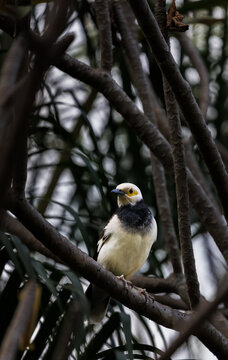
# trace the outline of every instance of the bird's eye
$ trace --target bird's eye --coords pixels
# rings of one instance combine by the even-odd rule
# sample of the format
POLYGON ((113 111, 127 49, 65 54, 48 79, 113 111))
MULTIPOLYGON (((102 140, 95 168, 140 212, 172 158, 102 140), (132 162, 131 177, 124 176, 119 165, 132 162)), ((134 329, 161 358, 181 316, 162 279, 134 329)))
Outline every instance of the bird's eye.
POLYGON ((133 189, 130 189, 129 192, 131 195, 133 193, 133 189))

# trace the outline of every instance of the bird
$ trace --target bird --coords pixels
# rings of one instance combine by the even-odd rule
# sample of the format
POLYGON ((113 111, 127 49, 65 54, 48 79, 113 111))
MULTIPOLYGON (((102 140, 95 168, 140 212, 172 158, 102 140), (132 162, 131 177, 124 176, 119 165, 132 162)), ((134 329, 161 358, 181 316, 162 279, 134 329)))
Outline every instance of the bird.
MULTIPOLYGON (((140 189, 135 185, 131 183, 121 183, 111 192, 117 195, 117 209, 104 228, 99 239, 97 246, 97 253, 95 257, 98 263, 118 277, 128 280, 140 269, 145 262, 157 237, 157 224, 151 212, 143 199, 140 189)), ((110 296, 102 289, 92 284, 90 284, 86 291, 86 295, 90 305, 90 322, 95 324, 101 321, 105 316, 109 304, 110 296)))

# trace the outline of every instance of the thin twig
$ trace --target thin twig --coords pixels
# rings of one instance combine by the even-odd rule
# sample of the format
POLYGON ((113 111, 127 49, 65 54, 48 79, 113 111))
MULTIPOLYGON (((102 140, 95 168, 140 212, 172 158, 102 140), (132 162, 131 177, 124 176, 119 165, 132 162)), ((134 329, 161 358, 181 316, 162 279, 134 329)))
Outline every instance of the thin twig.
POLYGON ((108 72, 111 72, 112 66, 112 42, 111 23, 109 7, 109 1, 107 0, 95 0, 94 7, 95 7, 97 23, 98 23, 99 35, 100 44, 101 58, 101 69, 108 72))
POLYGON ((196 48, 185 33, 176 33, 175 35, 179 41, 185 53, 189 58, 192 64, 198 72, 200 79, 200 99, 199 103, 202 114, 205 119, 206 117, 209 100, 209 82, 208 73, 204 62, 197 49, 196 48))
POLYGON ((219 207, 216 201, 215 197, 210 189, 208 184, 197 162, 193 152, 191 144, 189 142, 185 142, 184 144, 185 148, 185 153, 187 164, 194 177, 196 178, 198 182, 204 190, 211 202, 217 210, 218 211, 219 211, 219 207))
POLYGON ((151 153, 151 159, 153 175, 153 179, 155 186, 155 190, 158 208, 163 231, 170 259, 173 267, 173 271, 176 273, 181 273, 182 271, 181 260, 180 262, 181 257, 174 226, 171 213, 171 209, 168 194, 164 169, 158 159, 151 153))
POLYGON ((27 124, 20 132, 18 135, 19 140, 18 142, 17 151, 15 151, 14 159, 13 172, 13 180, 12 187, 14 192, 20 197, 24 197, 25 188, 27 177, 27 124))

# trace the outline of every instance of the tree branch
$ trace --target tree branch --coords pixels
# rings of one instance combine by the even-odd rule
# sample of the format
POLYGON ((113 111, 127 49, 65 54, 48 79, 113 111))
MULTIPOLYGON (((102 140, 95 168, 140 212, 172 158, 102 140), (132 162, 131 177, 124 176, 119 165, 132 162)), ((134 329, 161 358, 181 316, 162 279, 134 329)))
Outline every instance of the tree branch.
MULTIPOLYGON (((211 302, 207 304, 203 303, 197 307, 196 312, 193 316, 191 320, 187 322, 181 332, 181 333, 160 358, 160 360, 169 360, 171 355, 179 348, 198 327, 200 325, 206 320, 217 307, 220 303, 227 299, 228 295, 228 281, 227 277, 222 283, 218 292, 218 294, 215 299, 211 302)), ((228 354, 228 348, 227 350, 227 356, 228 354)))
MULTIPOLYGON (((20 140, 19 134, 26 128, 27 119, 32 107, 35 96, 41 82, 43 74, 47 69, 50 64, 51 58, 60 55, 61 46, 53 48, 53 44, 66 24, 66 16, 68 7, 66 3, 56 1, 52 11, 51 21, 47 30, 42 37, 41 44, 47 51, 38 53, 35 59, 33 69, 20 80, 16 82, 21 65, 22 60, 27 52, 28 43, 24 36, 15 40, 9 54, 9 61, 5 62, 2 80, 0 86, 1 99, 0 116, 1 120, 0 127, 0 152, 1 156, 0 183, 0 199, 2 199, 5 191, 5 187, 11 185, 12 165, 20 140), (18 66, 15 66, 15 58, 19 57, 18 66)), ((20 182, 19 188, 23 187, 26 179, 23 169, 22 173, 17 175, 15 179, 20 182)), ((25 168, 26 164, 22 167, 25 168)))
MULTIPOLYGON (((179 115, 179 111, 174 94, 165 77, 162 74, 167 117, 169 122, 170 134, 170 138, 172 149, 172 153, 174 165, 174 169, 176 189, 179 235, 181 247, 181 255, 183 260, 184 270, 189 298, 191 307, 195 307, 198 304, 200 297, 199 285, 196 271, 195 262, 191 239, 191 234, 189 212, 189 197, 186 167, 184 149, 182 141, 182 130, 179 115)), ((166 4, 166 0, 157 0, 155 9, 156 13, 156 17, 161 31, 169 47, 168 33, 166 27, 166 12, 165 8, 166 4)))
MULTIPOLYGON (((89 66, 67 55, 64 56, 53 62, 57 67, 74 78, 84 82, 92 86, 102 93, 114 107, 125 119, 134 130, 138 136, 159 159, 168 173, 173 174, 173 165, 170 145, 160 133, 156 127, 151 123, 109 75, 93 69, 89 66)), ((218 247, 228 263, 228 229, 223 219, 210 202, 203 190, 193 176, 188 170, 188 184, 191 195, 190 200, 198 213, 203 224, 215 240, 218 247)))
POLYGON ((202 58, 196 48, 185 33, 176 33, 175 35, 179 41, 185 53, 189 58, 192 64, 198 72, 200 79, 200 103, 199 101, 201 111, 204 118, 206 118, 207 111, 208 107, 209 97, 209 84, 208 73, 206 67, 202 58))
MULTIPOLYGON (((37 238, 41 239, 45 246, 59 257, 74 271, 78 272, 90 281, 107 291, 113 298, 117 299, 130 308, 156 322, 164 326, 178 330, 187 319, 190 319, 191 315, 171 309, 167 306, 157 303, 153 298, 146 294, 142 294, 135 288, 116 278, 111 272, 107 271, 94 260, 75 246, 63 236, 53 227, 25 200, 19 200, 10 193, 10 209, 20 220, 37 238)), ((215 329, 211 325, 207 325, 198 330, 197 335, 204 343, 210 341, 207 345, 209 349, 215 353, 226 355, 228 350, 228 344, 224 341, 224 337, 215 329)))
POLYGON ((112 41, 111 24, 109 8, 109 4, 108 0, 95 0, 94 7, 95 7, 97 23, 98 23, 99 35, 100 44, 101 58, 101 69, 108 72, 111 72, 112 66, 112 41))
POLYGON ((26 244, 31 251, 36 251, 54 260, 54 261, 62 263, 62 261, 57 257, 49 250, 38 240, 37 240, 29 230, 15 218, 11 216, 5 211, 0 209, 0 226, 1 230, 5 231, 11 234, 18 236, 24 244, 26 244))
MULTIPOLYGON (((12 149, 17 148, 17 133, 19 128, 17 125, 17 114, 16 109, 13 103, 9 101, 9 95, 14 87, 15 83, 17 82, 21 67, 28 50, 28 46, 27 42, 23 36, 19 36, 13 43, 3 66, 0 87, 0 116, 1 120, 0 125, 0 160, 1 164, 0 171, 0 198, 2 202, 4 196, 6 187, 9 187, 11 182, 13 169, 14 157, 15 153, 12 149)), ((21 96, 18 93, 17 96, 21 96)), ((17 97, 15 101, 18 101, 17 97)))
POLYGON ((163 37, 146 0, 129 0, 134 11, 136 17, 152 49, 157 62, 173 91, 175 95, 176 99, 191 130, 206 164, 210 172, 211 176, 216 188, 226 216, 228 219, 228 176, 221 158, 210 132, 204 120, 193 95, 190 86, 183 78, 175 62, 163 37))
MULTIPOLYGON (((156 99, 147 76, 144 72, 140 59, 140 54, 136 37, 136 31, 132 11, 127 2, 121 2, 117 0, 113 3, 116 22, 120 31, 122 39, 122 43, 128 62, 128 64, 133 82, 136 88, 143 105, 144 111, 147 117, 156 124, 159 122, 158 113, 154 111, 154 107, 158 107, 156 99)), ((161 219, 165 239, 168 249, 171 262, 175 272, 180 272, 182 271, 180 259, 180 255, 175 232, 171 214, 165 177, 163 168, 160 162, 151 154, 153 180, 154 182, 158 208, 161 219)))

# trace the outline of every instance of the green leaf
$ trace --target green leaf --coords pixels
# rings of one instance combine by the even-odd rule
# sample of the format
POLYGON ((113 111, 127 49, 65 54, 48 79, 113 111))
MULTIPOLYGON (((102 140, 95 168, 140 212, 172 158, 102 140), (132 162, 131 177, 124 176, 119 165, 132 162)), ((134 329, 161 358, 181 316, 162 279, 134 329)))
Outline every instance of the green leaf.
POLYGON ((30 256, 28 248, 24 245, 18 237, 14 236, 12 236, 12 240, 14 244, 16 249, 17 249, 18 255, 20 259, 24 266, 27 273, 31 278, 35 278, 35 272, 33 267, 32 260, 30 256))
POLYGON ((120 317, 123 327, 123 329, 126 341, 126 348, 128 352, 129 358, 131 360, 133 360, 133 351, 132 342, 131 325, 131 319, 129 315, 123 312, 120 312, 120 317))
POLYGON ((89 158, 80 152, 79 151, 75 151, 76 154, 81 157, 84 162, 86 165, 91 175, 91 176, 99 191, 102 199, 102 203, 104 208, 107 213, 108 211, 108 207, 106 197, 103 190, 100 179, 97 174, 97 170, 96 172, 93 167, 89 158))
POLYGON ((90 255, 91 247, 91 241, 85 227, 80 218, 77 212, 71 207, 67 205, 66 205, 54 200, 51 200, 51 202, 61 206, 73 216, 77 223, 79 229, 87 247, 87 248, 90 255))
POLYGON ((34 261, 33 266, 37 273, 40 278, 50 291, 56 298, 59 303, 60 308, 62 308, 62 306, 60 302, 59 301, 58 297, 58 293, 56 290, 55 284, 52 281, 47 275, 46 271, 43 265, 38 261, 34 261))
POLYGON ((8 238, 5 234, 1 233, 0 236, 0 240, 5 247, 10 257, 22 280, 23 280, 24 276, 24 272, 22 268, 19 260, 17 255, 14 251, 14 249, 12 245, 11 238, 9 235, 8 238))

